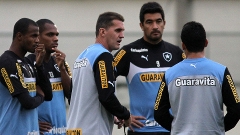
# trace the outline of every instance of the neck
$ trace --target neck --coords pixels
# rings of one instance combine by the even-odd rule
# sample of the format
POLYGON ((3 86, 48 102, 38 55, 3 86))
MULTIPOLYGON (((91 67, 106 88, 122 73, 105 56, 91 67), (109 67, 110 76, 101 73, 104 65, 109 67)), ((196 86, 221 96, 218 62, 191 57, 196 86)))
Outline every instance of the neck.
POLYGON ((51 57, 51 53, 46 52, 45 56, 44 57, 44 62, 48 63, 48 61, 49 61, 51 57))
POLYGON ((201 58, 205 57, 205 56, 204 52, 185 52, 186 56, 186 58, 191 59, 197 58, 201 58))
POLYGON ((104 48, 105 48, 110 52, 113 50, 110 50, 104 41, 98 38, 97 37, 95 43, 98 43, 104 46, 104 48))
POLYGON ((19 57, 23 59, 25 55, 27 52, 28 51, 26 51, 23 49, 22 49, 20 44, 17 44, 13 42, 10 47, 9 50, 13 52, 19 57))

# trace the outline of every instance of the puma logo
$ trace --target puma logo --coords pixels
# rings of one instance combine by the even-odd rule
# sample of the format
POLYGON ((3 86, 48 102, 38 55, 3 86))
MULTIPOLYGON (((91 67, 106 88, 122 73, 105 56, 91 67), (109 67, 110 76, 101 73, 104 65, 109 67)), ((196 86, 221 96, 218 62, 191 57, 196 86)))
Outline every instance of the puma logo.
POLYGON ((148 60, 148 54, 147 56, 141 55, 141 58, 146 59, 147 62, 148 60))
POLYGON ((114 88, 114 84, 112 82, 108 81, 108 83, 112 85, 114 88))
POLYGON ((10 77, 14 77, 14 78, 18 79, 17 72, 16 75, 12 74, 10 74, 10 77))
POLYGON ((197 64, 196 62, 195 66, 194 64, 190 64, 191 67, 192 65, 195 69, 197 64))

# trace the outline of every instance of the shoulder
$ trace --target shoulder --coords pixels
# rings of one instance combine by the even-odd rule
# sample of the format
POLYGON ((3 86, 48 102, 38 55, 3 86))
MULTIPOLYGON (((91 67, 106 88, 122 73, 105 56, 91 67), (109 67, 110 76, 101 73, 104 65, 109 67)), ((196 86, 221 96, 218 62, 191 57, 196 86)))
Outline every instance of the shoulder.
POLYGON ((220 68, 221 69, 226 69, 227 67, 226 66, 222 64, 217 62, 210 59, 207 59, 206 57, 206 62, 208 62, 210 66, 211 65, 213 67, 215 67, 215 70, 220 68))
POLYGON ((85 50, 86 52, 86 54, 95 56, 99 56, 101 54, 105 52, 110 53, 104 46, 98 43, 97 43, 95 44, 94 44, 90 46, 85 50), (91 53, 93 54, 90 54, 91 53))
POLYGON ((113 55, 111 53, 107 52, 105 52, 101 53, 98 57, 99 58, 104 58, 106 60, 113 60, 113 55))
POLYGON ((9 59, 10 60, 9 58, 11 58, 15 60, 16 58, 13 52, 7 51, 5 51, 0 57, 1 62, 3 60, 9 59))
POLYGON ((24 58, 27 62, 33 64, 36 60, 36 55, 34 54, 29 54, 28 56, 24 58))
POLYGON ((18 59, 17 60, 16 56, 11 53, 6 51, 7 52, 5 52, 0 56, 0 60, 1 66, 0 67, 5 67, 5 66, 9 67, 16 64, 14 63, 17 63, 18 59))
POLYGON ((91 45, 83 51, 80 55, 80 57, 97 57, 101 54, 105 52, 110 53, 105 47, 102 47, 104 46, 98 43, 96 43, 91 45))
POLYGON ((32 53, 27 56, 28 57, 35 57, 37 56, 33 53, 32 53))
POLYGON ((113 64, 113 58, 112 54, 105 52, 103 53, 101 53, 96 59, 94 63, 95 63, 96 66, 96 64, 99 65, 100 64, 101 66, 101 63, 107 63, 111 65, 113 64))
POLYGON ((90 46, 86 49, 78 56, 77 61, 81 61, 83 59, 89 59, 87 60, 91 63, 95 63, 95 61, 101 57, 103 54, 103 56, 107 55, 110 59, 111 58, 113 57, 111 53, 105 48, 100 44, 94 44, 90 46))
POLYGON ((169 48, 174 49, 176 49, 179 50, 177 49, 181 50, 179 46, 173 44, 166 41, 163 41, 164 45, 169 48))
POLYGON ((29 54, 26 58, 33 60, 37 59, 36 58, 36 55, 34 54, 29 54))
POLYGON ((170 51, 172 53, 176 55, 182 55, 180 56, 184 59, 186 57, 182 49, 178 46, 168 42, 164 41, 163 40, 163 44, 165 49, 170 51))

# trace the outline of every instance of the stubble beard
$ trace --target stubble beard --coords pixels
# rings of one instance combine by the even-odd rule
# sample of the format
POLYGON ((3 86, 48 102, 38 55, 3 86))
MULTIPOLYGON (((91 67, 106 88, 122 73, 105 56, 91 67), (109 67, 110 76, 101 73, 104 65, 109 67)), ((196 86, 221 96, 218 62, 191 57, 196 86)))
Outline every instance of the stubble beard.
POLYGON ((152 34, 149 36, 147 36, 148 41, 155 43, 159 43, 160 42, 162 38, 162 34, 161 34, 158 36, 152 36, 152 34))

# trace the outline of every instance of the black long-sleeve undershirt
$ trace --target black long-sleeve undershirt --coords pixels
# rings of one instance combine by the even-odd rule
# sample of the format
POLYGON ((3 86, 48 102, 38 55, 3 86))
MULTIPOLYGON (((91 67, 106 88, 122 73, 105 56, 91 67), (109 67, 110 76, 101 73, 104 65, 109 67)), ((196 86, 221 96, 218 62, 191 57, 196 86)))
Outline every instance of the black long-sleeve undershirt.
POLYGON ((227 112, 224 118, 225 131, 227 131, 235 127, 239 120, 240 116, 240 109, 239 96, 238 98, 237 93, 235 93, 237 97, 234 97, 234 93, 232 92, 236 91, 236 89, 233 82, 229 71, 227 67, 224 74, 223 84, 222 85, 222 90, 223 102, 226 106, 226 108, 227 112), (231 78, 229 78, 227 80, 227 76, 231 78), (231 82, 232 80, 232 84, 231 82))
POLYGON ((43 92, 44 92, 45 98, 44 96, 45 101, 49 101, 52 100, 52 89, 51 84, 49 80, 46 72, 45 71, 43 64, 40 66, 35 66, 34 63, 36 62, 32 61, 36 59, 36 56, 35 55, 31 55, 31 57, 25 57, 25 59, 32 67, 36 67, 36 70, 34 71, 36 75, 36 85, 39 85, 43 92), (34 58, 31 58, 32 57, 34 58))
POLYGON ((40 85, 39 86, 42 90, 45 96, 43 96, 40 94, 36 93, 36 95, 35 97, 31 97, 28 92, 21 93, 17 95, 16 96, 21 104, 25 109, 33 109, 39 106, 44 100, 49 101, 52 99, 52 92, 51 85, 49 79, 48 79, 46 74, 45 74, 43 66, 39 66, 41 67, 36 67, 37 71, 35 73, 37 74, 36 79, 36 85, 40 85))
POLYGON ((16 97, 17 97, 23 108, 28 109, 33 109, 37 107, 44 101, 44 97, 41 95, 37 93, 35 97, 32 97, 28 94, 30 93, 25 92, 27 93, 22 93, 17 95, 16 97))
POLYGON ((130 113, 127 109, 127 108, 121 105, 115 94, 115 80, 112 62, 113 62, 113 56, 109 53, 102 53, 95 62, 94 67, 94 74, 95 80, 97 87, 99 96, 99 100, 101 103, 105 108, 107 110, 112 114, 120 119, 125 119, 125 120, 129 119, 130 115, 130 113), (107 88, 102 88, 101 79, 101 77, 99 65, 98 62, 100 61, 105 63, 105 69, 107 78, 106 79, 108 86, 107 88))
MULTIPOLYGON (((154 108, 154 118, 161 126, 170 131, 171 131, 171 125, 173 120, 173 116, 170 114, 169 110, 171 106, 170 107, 169 98, 168 88, 169 87, 165 86, 162 92, 162 94, 160 102, 158 108, 154 108), (160 105, 163 104, 165 105, 160 105)), ((162 81, 163 82, 165 82, 165 74, 162 81)), ((160 90, 158 93, 159 96, 160 92, 159 94, 160 90)), ((161 86, 160 87, 161 89, 161 86)))
POLYGON ((37 75, 36 84, 39 85, 44 93, 45 97, 44 96, 45 101, 49 101, 52 100, 53 95, 52 94, 52 89, 51 84, 48 78, 46 73, 44 72, 44 68, 42 64, 40 67, 36 67, 37 71, 37 75))

